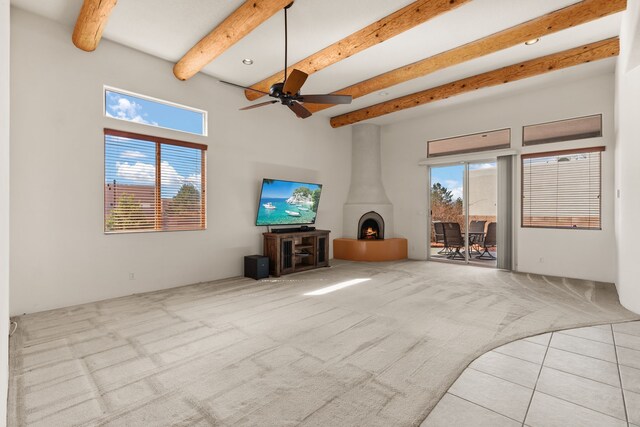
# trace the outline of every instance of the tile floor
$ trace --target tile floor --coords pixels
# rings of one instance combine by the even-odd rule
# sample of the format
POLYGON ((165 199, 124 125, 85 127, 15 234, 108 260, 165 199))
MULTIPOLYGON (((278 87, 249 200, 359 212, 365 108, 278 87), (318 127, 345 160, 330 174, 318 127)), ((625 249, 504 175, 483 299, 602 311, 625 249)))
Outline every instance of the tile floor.
POLYGON ((479 426, 582 427, 640 427, 640 321, 574 329, 538 335, 504 345, 479 357, 463 372, 423 423, 423 427, 479 426))

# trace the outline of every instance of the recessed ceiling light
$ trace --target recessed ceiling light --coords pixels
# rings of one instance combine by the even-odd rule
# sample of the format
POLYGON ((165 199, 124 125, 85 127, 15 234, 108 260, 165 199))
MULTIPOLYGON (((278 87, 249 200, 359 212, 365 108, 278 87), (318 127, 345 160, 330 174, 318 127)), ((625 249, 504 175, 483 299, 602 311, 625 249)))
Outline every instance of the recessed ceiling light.
POLYGON ((529 46, 535 44, 541 40, 538 38, 534 39, 532 39, 525 42, 526 43, 524 44, 529 46))
POLYGON ((242 63, 246 65, 251 65, 255 62, 251 59, 247 58, 242 60, 242 63))
POLYGON ((388 92, 384 91, 380 92, 377 94, 380 96, 388 96, 389 94, 388 92))

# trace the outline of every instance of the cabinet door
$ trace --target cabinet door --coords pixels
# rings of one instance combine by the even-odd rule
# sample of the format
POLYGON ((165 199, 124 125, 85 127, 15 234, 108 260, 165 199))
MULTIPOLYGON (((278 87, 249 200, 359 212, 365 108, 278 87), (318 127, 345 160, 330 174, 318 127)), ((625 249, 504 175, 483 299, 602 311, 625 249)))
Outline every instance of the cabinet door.
POLYGON ((323 267, 328 265, 328 255, 329 257, 328 251, 329 247, 328 246, 328 235, 319 235, 316 240, 317 241, 316 256, 317 263, 315 264, 319 267, 323 267))
POLYGON ((295 261, 294 240, 291 238, 281 239, 280 248, 281 253, 280 256, 280 263, 281 261, 280 272, 282 274, 287 274, 293 272, 295 269, 295 261))

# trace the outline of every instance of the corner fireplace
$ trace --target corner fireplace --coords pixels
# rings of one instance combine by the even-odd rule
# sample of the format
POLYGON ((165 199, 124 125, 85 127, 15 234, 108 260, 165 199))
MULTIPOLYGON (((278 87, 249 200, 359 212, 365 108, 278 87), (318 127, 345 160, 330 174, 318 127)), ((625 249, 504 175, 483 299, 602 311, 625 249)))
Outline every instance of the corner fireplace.
POLYGON ((371 211, 364 214, 360 219, 358 225, 358 240, 384 240, 384 221, 381 215, 373 211, 371 211))

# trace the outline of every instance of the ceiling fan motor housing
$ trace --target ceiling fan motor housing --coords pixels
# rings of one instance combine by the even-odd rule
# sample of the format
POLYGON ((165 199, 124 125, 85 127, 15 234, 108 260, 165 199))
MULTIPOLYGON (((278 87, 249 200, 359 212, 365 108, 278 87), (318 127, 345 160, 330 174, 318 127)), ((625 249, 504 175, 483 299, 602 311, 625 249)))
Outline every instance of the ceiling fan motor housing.
POLYGON ((274 83, 270 88, 269 92, 270 96, 274 97, 279 98, 283 95, 283 92, 282 92, 284 84, 282 83, 274 83))

